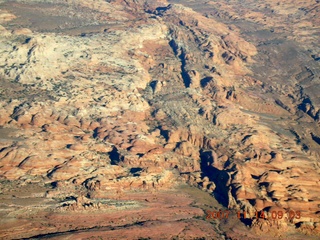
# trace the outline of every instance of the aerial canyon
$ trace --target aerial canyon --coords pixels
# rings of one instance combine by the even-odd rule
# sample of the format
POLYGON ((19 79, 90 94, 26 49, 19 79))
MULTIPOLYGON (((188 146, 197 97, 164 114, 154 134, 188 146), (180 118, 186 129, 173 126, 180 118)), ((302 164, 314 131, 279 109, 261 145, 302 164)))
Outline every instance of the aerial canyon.
POLYGON ((320 239, 320 2, 316 0, 292 0, 274 1, 236 0, 206 1, 178 0, 174 1, 156 0, 52 0, 12 1, 0 0, 0 239, 253 239, 320 239), (212 212, 229 213, 212 216, 212 212))

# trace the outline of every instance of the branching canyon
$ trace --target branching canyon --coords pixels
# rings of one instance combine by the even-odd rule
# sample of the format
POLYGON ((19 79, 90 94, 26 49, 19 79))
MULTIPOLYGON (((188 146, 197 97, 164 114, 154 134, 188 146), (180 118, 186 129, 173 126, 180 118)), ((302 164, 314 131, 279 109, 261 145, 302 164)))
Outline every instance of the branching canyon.
POLYGON ((320 239, 320 2, 315 0, 284 1, 224 0, 218 1, 166 0, 47 0, 17 1, 0 0, 0 239, 320 239), (228 215, 211 218, 209 212, 228 212, 228 215))

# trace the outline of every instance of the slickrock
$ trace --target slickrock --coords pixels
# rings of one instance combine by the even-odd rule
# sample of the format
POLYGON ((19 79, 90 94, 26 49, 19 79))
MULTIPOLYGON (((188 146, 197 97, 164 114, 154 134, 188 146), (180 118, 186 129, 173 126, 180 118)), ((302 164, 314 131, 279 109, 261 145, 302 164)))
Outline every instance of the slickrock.
POLYGON ((227 1, 121 1, 90 0, 86 1, 4 1, 0 2, 0 130, 0 238, 11 239, 49 237, 55 239, 63 238, 140 239, 315 239, 319 237, 320 152, 319 47, 319 5, 318 1, 227 1), (211 219, 206 215, 208 211, 231 211, 227 218, 211 219), (292 214, 291 219, 274 219, 275 214, 292 214), (240 212, 248 214, 246 218, 239 217, 240 212))

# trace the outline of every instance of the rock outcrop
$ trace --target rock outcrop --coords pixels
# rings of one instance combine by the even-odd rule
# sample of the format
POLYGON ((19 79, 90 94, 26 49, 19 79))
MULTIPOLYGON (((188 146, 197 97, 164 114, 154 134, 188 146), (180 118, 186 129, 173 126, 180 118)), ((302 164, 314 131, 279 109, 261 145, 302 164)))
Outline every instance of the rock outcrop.
POLYGON ((2 196, 0 236, 4 238, 29 238, 43 236, 63 236, 77 238, 95 237, 133 239, 153 237, 158 239, 237 238, 263 236, 267 238, 293 236, 299 240, 302 234, 319 236, 320 153, 319 106, 319 63, 317 55, 319 39, 314 38, 319 17, 317 3, 287 1, 283 3, 247 1, 249 12, 243 7, 241 1, 206 2, 168 1, 22 1, 0 1, 0 188, 2 196), (205 217, 205 210, 231 211, 230 218, 209 221, 205 217), (289 219, 273 219, 275 214, 289 214, 289 219), (245 212, 247 217, 242 220, 238 212, 245 212), (294 34, 302 35, 297 40, 294 34))

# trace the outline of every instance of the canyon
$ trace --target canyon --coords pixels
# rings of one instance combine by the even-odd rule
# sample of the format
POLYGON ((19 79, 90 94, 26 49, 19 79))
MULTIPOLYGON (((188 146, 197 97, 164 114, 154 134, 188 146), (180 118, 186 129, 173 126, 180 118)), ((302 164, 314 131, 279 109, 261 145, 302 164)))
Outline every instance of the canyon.
POLYGON ((318 239, 320 235, 320 54, 320 1, 247 1, 137 0, 57 0, 8 1, 0 0, 0 238, 5 239, 282 239, 318 239), (207 212, 230 211, 229 217, 208 219, 207 212), (238 211, 246 212, 246 218, 239 218, 238 211), (255 216, 262 213, 266 217, 260 218, 255 216), (280 219, 279 212, 287 216, 280 219))

